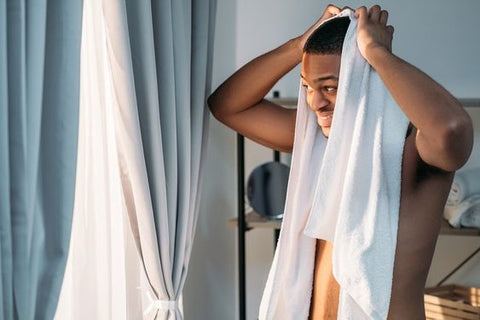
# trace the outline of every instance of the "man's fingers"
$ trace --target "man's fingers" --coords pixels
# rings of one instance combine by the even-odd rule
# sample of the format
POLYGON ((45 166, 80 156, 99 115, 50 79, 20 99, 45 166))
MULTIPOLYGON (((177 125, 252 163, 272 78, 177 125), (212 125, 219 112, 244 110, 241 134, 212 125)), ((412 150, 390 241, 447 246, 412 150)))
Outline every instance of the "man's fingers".
POLYGON ((355 10, 355 16, 361 21, 359 22, 364 22, 367 17, 368 17, 367 8, 365 6, 361 6, 355 10))
POLYGON ((371 20, 375 22, 379 21, 380 17, 380 14, 381 10, 380 6, 376 5, 375 5, 371 7, 369 11, 369 16, 371 20))
POLYGON ((332 15, 336 15, 336 14, 340 13, 341 9, 336 6, 332 4, 329 4, 327 7, 326 11, 332 15))
POLYGON ((393 35, 394 31, 394 27, 390 25, 388 26, 387 27, 387 31, 391 34, 393 35))
POLYGON ((388 12, 384 10, 382 10, 380 14, 380 23, 384 25, 386 25, 388 18, 388 12))

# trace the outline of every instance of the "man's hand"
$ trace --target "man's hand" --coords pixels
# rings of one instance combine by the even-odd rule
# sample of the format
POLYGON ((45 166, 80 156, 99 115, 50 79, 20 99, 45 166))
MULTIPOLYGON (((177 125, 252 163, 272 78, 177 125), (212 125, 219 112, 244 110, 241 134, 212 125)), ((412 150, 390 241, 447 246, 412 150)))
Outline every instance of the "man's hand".
POLYGON ((394 29, 392 26, 387 26, 388 12, 384 10, 381 10, 380 6, 376 5, 367 10, 366 6, 359 7, 355 12, 355 14, 358 19, 357 36, 357 41, 359 49, 363 57, 371 64, 370 57, 371 52, 377 49, 385 49, 390 53, 392 49, 392 41, 394 29))
POLYGON ((299 40, 300 49, 303 50, 303 48, 307 40, 313 32, 313 31, 317 29, 320 24, 327 19, 332 17, 338 14, 342 11, 341 9, 334 5, 330 4, 331 5, 328 5, 324 12, 317 22, 308 29, 304 34, 299 37, 300 42, 299 40))

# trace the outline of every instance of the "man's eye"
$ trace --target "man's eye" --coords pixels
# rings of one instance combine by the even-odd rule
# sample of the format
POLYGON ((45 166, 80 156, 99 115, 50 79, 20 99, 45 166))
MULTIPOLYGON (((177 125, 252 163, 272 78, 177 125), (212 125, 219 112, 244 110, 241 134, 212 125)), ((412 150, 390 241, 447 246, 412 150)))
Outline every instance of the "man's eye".
POLYGON ((332 93, 336 91, 338 89, 335 87, 324 87, 325 91, 329 92, 327 93, 332 93))
POLYGON ((302 84, 302 85, 307 91, 312 90, 314 89, 307 84, 302 84))

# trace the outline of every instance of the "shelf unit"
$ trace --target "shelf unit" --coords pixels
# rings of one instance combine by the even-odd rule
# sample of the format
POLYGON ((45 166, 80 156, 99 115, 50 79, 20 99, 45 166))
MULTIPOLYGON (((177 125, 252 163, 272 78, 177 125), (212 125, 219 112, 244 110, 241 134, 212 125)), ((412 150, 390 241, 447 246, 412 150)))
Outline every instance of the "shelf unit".
MULTIPOLYGON (((267 220, 252 226, 251 215, 245 215, 245 195, 244 150, 244 137, 237 133, 237 174, 238 206, 238 216, 230 222, 229 225, 237 227, 238 231, 237 235, 238 239, 238 268, 239 272, 238 276, 239 286, 239 320, 246 320, 246 263, 245 240, 245 233, 255 227, 265 227, 269 225, 267 220)), ((269 228, 274 230, 274 244, 276 245, 280 230, 279 225, 271 225, 269 228)), ((274 161, 279 162, 280 160, 280 151, 274 151, 273 154, 274 161)))
MULTIPOLYGON (((228 226, 238 228, 238 267, 239 273, 238 277, 239 285, 239 320, 246 320, 246 276, 245 233, 254 228, 259 228, 270 229, 274 231, 274 242, 276 246, 282 221, 280 220, 269 220, 252 211, 245 213, 245 174, 244 169, 245 165, 244 150, 244 137, 237 133, 237 175, 238 207, 237 218, 228 220, 228 226)), ((451 227, 446 220, 442 220, 440 235, 471 236, 480 237, 480 229, 470 228, 463 228, 459 229, 451 227)), ((459 264, 435 286, 440 286, 465 264, 480 252, 480 247, 459 264)), ((297 104, 297 98, 275 98, 269 100, 279 105, 289 108, 295 108, 297 104)), ((480 107, 480 98, 476 99, 464 99, 460 98, 459 101, 465 107, 480 107)), ((274 161, 280 161, 280 153, 274 150, 274 161)))
MULTIPOLYGON (((280 98, 268 99, 271 101, 279 105, 289 108, 296 107, 297 103, 297 98, 293 97, 288 97, 284 98, 280 98)), ((458 98, 458 101, 463 105, 461 106, 469 108, 472 107, 480 107, 480 98, 458 98)))
MULTIPOLYGON (((256 228, 273 229, 273 230, 280 229, 282 221, 280 220, 270 220, 262 216, 254 211, 251 211, 246 214, 245 215, 246 231, 256 228)), ((442 220, 440 232, 440 235, 467 236, 480 237, 480 229, 474 228, 454 228, 450 226, 446 220, 442 220)), ((228 221, 227 225, 234 228, 238 226, 238 218, 233 218, 228 221)))

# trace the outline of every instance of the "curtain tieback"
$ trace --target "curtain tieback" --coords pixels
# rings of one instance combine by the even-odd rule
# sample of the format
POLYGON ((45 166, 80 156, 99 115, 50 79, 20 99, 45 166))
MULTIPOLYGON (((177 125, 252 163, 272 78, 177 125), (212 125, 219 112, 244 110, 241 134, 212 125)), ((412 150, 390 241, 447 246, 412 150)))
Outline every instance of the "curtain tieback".
POLYGON ((170 310, 174 311, 178 308, 178 304, 177 300, 160 300, 154 299, 149 291, 147 291, 147 296, 150 303, 144 314, 145 315, 149 314, 151 311, 155 309, 160 310, 170 310))

